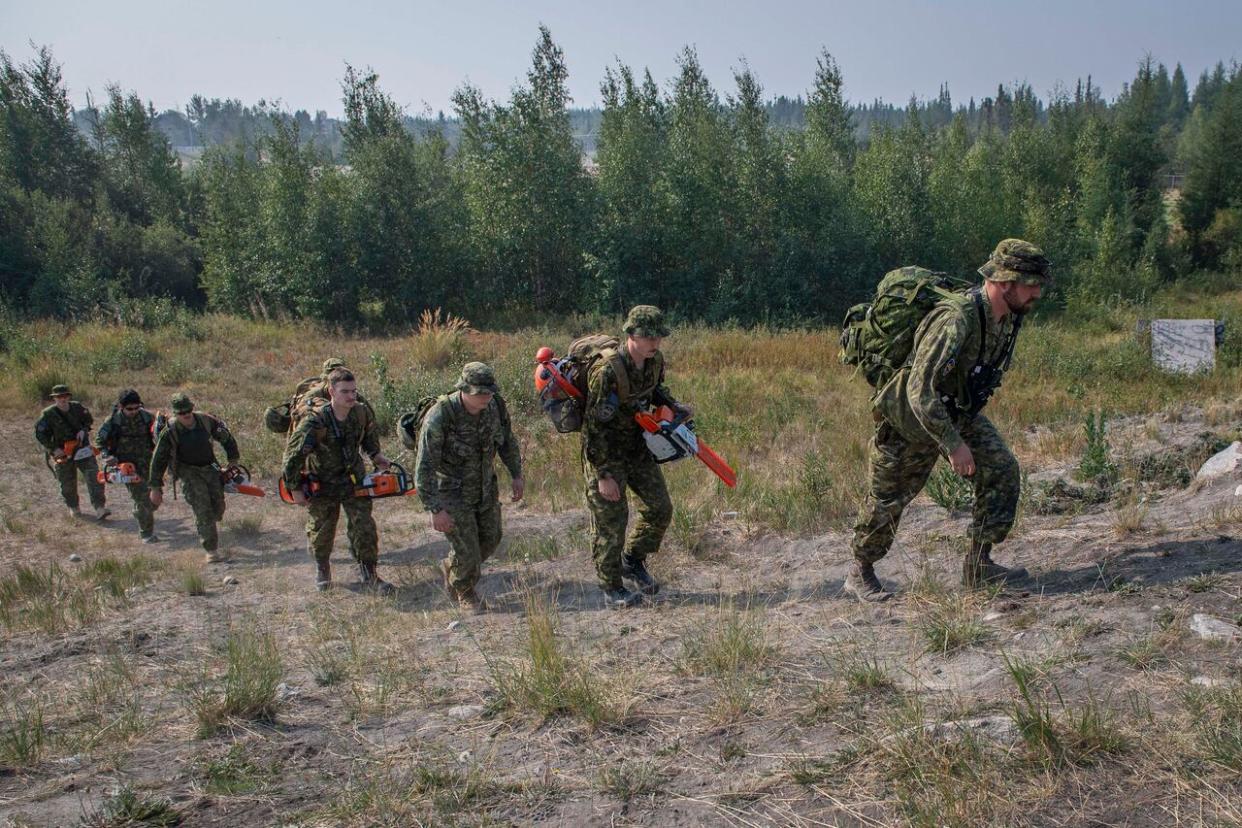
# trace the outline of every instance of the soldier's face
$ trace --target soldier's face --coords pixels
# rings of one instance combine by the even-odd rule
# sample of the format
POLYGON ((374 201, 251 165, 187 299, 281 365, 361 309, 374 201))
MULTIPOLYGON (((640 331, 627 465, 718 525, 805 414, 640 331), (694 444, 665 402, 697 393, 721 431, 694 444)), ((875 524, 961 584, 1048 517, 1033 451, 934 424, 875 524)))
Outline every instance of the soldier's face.
POLYGON ((71 397, 69 395, 59 395, 54 397, 53 398, 53 402, 57 408, 63 411, 69 410, 71 397))
POLYGON ((1042 295, 1043 285, 1033 285, 1011 282, 1005 295, 1010 309, 1013 313, 1021 315, 1030 311, 1042 295))
POLYGON ((194 420, 193 411, 181 413, 177 413, 176 416, 177 421, 187 428, 193 426, 194 420))
POLYGON ((662 343, 662 337, 650 337, 630 336, 629 338, 631 355, 636 358, 646 359, 651 358, 658 352, 662 343))
POLYGON ((462 392, 461 397, 463 406, 469 414, 476 415, 486 408, 491 401, 494 395, 490 393, 470 394, 462 392))
POLYGON ((332 403, 337 406, 348 408, 352 408, 357 403, 357 391, 356 382, 350 381, 344 381, 333 384, 330 388, 330 392, 332 399, 332 403))
POLYGON ((135 404, 130 405, 126 405, 122 407, 122 411, 128 418, 132 419, 137 416, 141 409, 141 405, 135 404))

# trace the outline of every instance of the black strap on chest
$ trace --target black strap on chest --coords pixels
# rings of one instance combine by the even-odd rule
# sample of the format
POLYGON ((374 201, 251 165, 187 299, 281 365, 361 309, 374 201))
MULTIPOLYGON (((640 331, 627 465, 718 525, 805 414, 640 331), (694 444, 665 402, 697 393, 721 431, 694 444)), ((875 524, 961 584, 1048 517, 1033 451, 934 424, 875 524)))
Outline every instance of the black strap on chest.
POLYGON ((965 413, 972 417, 980 412, 1001 385, 1004 374, 1010 366, 1022 320, 1022 315, 1014 315, 1011 329, 995 362, 987 362, 983 357, 987 342, 987 310, 983 301, 982 288, 975 288, 969 294, 978 314, 980 329, 980 346, 979 359, 968 375, 967 384, 969 399, 969 408, 964 412, 951 396, 944 400, 952 416, 965 413))
POLYGON ((345 441, 343 432, 329 402, 321 410, 320 415, 327 420, 329 426, 340 448, 344 468, 352 483, 357 487, 360 483, 354 471, 354 461, 358 456, 357 451, 351 452, 345 441))

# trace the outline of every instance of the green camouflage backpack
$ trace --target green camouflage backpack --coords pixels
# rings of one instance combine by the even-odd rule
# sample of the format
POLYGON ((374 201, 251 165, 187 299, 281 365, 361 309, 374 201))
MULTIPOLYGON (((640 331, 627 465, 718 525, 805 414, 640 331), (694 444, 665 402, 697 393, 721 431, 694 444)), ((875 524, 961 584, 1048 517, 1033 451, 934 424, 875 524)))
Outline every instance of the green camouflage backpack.
POLYGON ((970 283, 916 266, 908 266, 887 272, 877 287, 875 298, 869 303, 856 305, 849 309, 842 324, 839 359, 862 373, 871 386, 879 389, 904 365, 912 349, 916 330, 925 317, 937 304, 970 289, 970 283))
POLYGON ((289 433, 298 422, 310 413, 313 407, 312 393, 323 385, 324 381, 323 377, 316 376, 305 379, 298 384, 290 398, 285 402, 267 408, 264 413, 264 423, 268 430, 274 433, 285 435, 289 433))
POLYGON ((417 452, 421 427, 428 413, 439 401, 448 399, 446 394, 438 396, 425 396, 419 399, 414 411, 401 415, 398 420, 398 433, 403 446, 408 450, 417 452))

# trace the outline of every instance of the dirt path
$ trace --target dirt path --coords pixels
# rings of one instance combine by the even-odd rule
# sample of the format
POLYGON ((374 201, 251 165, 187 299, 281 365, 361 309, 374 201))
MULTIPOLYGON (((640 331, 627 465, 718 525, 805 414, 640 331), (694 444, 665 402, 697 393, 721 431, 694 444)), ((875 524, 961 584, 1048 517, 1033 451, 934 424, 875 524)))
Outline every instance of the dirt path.
MULTIPOLYGON (((157 514, 158 547, 140 546, 124 492, 110 491, 113 517, 101 524, 67 518, 22 426, 0 425, 0 559, 8 577, 21 565, 75 572, 101 558, 152 558, 150 581, 105 604, 98 616, 51 633, 16 621, 3 633, 6 753, 35 705, 43 712, 44 746, 0 774, 0 819, 11 825, 117 824, 118 788, 151 801, 168 798, 186 826, 492 824, 607 825, 885 825, 889 824, 1224 825, 1242 813, 1238 778, 1201 756, 1185 694, 1206 685, 1239 686, 1239 645, 1202 641, 1188 626, 1197 613, 1236 623, 1242 613, 1242 545, 1237 476, 1201 487, 1155 489, 1059 515, 1024 514, 1001 560, 1029 567, 1033 577, 1018 590, 976 598, 956 590, 962 534, 969 521, 921 498, 911 507, 895 548, 878 571, 901 595, 881 608, 864 607, 841 596, 849 542, 844 531, 804 538, 774 537, 719 514, 694 556, 672 546, 651 563, 664 588, 651 606, 626 612, 605 610, 596 590, 581 510, 549 515, 505 505, 506 545, 486 567, 481 589, 494 611, 465 619, 444 598, 434 567, 447 548, 413 500, 378 502, 383 573, 401 587, 389 601, 358 592, 341 536, 334 562, 340 589, 316 595, 299 511, 276 500, 229 497, 224 538, 234 562, 203 566, 186 505, 172 502, 157 514), (1056 715, 1102 706, 1123 745, 1056 765, 1034 761, 1029 743, 1006 735, 969 740, 977 767, 933 740, 917 743, 928 765, 891 748, 910 738, 910 723, 1012 718, 1018 694, 1007 662, 1025 664, 1056 715), (246 630, 273 637, 282 667, 275 721, 236 720, 204 739, 196 731, 193 699, 224 675, 228 642, 246 630), (594 725, 581 698, 548 716, 516 703, 504 689, 530 657, 528 605, 546 601, 569 674, 605 711, 594 725), (928 644, 934 623, 970 639, 946 654, 928 644), (185 573, 203 572, 207 595, 186 595, 185 573), (940 809, 925 819, 919 801, 940 809)), ((1206 426, 1192 414, 1154 438, 1133 423, 1114 429, 1114 443, 1155 455, 1192 441, 1206 426)), ((1066 470, 1038 469, 1044 480, 1066 470)))

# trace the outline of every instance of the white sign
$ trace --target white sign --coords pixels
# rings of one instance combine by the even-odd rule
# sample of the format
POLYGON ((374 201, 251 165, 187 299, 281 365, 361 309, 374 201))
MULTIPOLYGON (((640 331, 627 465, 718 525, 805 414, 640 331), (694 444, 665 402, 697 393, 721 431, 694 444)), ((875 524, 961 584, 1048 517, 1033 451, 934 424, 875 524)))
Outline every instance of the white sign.
POLYGON ((1153 319, 1151 325, 1152 357, 1156 366, 1164 370, 1179 373, 1191 373, 1211 371, 1215 364, 1215 321, 1210 319, 1153 319))

